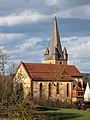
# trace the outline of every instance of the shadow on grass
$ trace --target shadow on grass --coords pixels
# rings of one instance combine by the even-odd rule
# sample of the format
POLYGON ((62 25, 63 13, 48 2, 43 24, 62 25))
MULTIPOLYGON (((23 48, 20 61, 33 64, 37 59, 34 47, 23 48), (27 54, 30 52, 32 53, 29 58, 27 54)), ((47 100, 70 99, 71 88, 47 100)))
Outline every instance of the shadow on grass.
MULTIPOLYGON (((57 111, 61 109, 55 108, 51 108, 43 107, 39 107, 36 109, 42 112, 45 112, 43 113, 51 118, 53 119, 51 120, 70 120, 71 119, 72 120, 73 118, 77 118, 76 119, 80 117, 84 117, 78 113, 69 113, 65 112, 63 113, 59 111, 57 111)), ((60 110, 62 111, 62 109, 60 110)))
POLYGON ((44 113, 47 115, 51 117, 52 118, 54 119, 52 120, 69 120, 75 118, 81 117, 83 116, 77 113, 67 113, 53 112, 47 112, 49 113, 44 113))
POLYGON ((55 108, 45 107, 41 106, 43 107, 39 106, 41 107, 37 107, 37 110, 40 111, 46 111, 50 110, 54 111, 55 110, 59 110, 59 108, 55 108))

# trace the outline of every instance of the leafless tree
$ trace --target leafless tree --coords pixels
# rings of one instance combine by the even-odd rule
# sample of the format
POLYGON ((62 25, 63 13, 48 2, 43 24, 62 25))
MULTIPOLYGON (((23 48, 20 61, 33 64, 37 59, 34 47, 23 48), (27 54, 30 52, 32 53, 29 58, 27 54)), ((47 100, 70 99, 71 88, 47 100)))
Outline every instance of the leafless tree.
POLYGON ((0 49, 0 69, 4 76, 5 72, 5 66, 8 62, 9 58, 9 56, 0 49))
POLYGON ((18 66, 18 64, 13 62, 12 61, 9 65, 8 70, 9 75, 14 75, 15 72, 18 66))
POLYGON ((68 73, 65 67, 61 70, 57 69, 55 77, 55 80, 60 80, 61 81, 65 75, 68 75, 68 73))

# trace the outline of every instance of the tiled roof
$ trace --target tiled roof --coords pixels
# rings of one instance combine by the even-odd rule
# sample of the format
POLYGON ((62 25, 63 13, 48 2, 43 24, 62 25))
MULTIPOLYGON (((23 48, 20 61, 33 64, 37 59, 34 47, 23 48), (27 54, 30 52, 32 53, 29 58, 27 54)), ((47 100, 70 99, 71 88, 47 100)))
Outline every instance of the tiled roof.
POLYGON ((61 76, 62 81, 63 80, 73 80, 72 76, 81 76, 80 72, 78 70, 75 66, 71 65, 67 65, 53 64, 44 64, 30 63, 22 63, 24 66, 29 75, 31 76, 33 80, 57 80, 55 79, 59 80, 61 76), (63 75, 61 75, 62 72, 63 75), (60 77, 59 75, 60 73, 60 77))

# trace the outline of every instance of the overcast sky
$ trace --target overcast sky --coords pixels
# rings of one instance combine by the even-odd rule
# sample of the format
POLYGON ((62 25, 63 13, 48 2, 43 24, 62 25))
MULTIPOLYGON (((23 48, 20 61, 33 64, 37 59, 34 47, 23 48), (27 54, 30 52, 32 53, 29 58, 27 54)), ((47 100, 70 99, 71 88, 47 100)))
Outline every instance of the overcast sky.
MULTIPOLYGON (((15 61, 20 62, 21 60, 25 62, 37 62, 41 63, 43 60, 44 56, 44 52, 46 48, 46 47, 50 45, 50 40, 52 32, 53 18, 53 14, 54 2, 55 0, 0 0, 0 48, 9 55, 11 60, 17 62, 15 61)), ((90 72, 90 0, 56 0, 56 7, 58 24, 60 34, 61 38, 61 42, 63 47, 66 45, 69 56, 69 64, 74 64, 78 67, 81 72, 90 72)))

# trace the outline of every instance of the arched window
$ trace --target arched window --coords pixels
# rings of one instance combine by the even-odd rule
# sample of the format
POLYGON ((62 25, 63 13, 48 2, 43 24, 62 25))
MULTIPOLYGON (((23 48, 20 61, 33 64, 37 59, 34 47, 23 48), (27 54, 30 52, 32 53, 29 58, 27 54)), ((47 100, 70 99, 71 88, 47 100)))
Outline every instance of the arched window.
POLYGON ((40 85, 40 98, 42 98, 43 86, 41 82, 40 85))
POLYGON ((21 81, 20 86, 20 91, 23 92, 23 83, 21 81))
POLYGON ((67 83, 67 97, 71 96, 70 95, 70 85, 71 84, 67 83))
POLYGON ((61 93, 60 92, 60 87, 58 82, 57 84, 57 94, 61 93))
POLYGON ((52 93, 52 85, 53 84, 49 83, 49 97, 51 97, 52 93))

